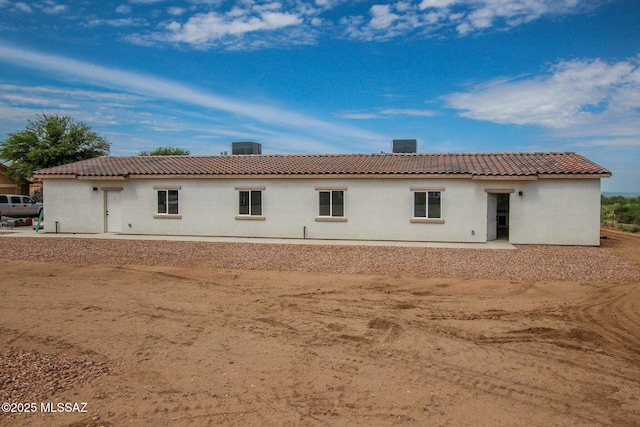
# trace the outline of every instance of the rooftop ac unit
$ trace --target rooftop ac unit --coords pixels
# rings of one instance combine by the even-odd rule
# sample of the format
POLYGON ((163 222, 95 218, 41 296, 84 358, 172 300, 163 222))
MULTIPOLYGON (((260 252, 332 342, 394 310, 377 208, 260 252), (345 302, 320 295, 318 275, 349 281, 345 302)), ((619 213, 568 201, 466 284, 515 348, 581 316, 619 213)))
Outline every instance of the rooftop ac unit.
POLYGON ((231 147, 232 145, 232 154, 235 155, 261 154, 261 144, 254 142, 232 142, 231 147))
POLYGON ((417 153, 417 139, 393 139, 393 153, 417 153))

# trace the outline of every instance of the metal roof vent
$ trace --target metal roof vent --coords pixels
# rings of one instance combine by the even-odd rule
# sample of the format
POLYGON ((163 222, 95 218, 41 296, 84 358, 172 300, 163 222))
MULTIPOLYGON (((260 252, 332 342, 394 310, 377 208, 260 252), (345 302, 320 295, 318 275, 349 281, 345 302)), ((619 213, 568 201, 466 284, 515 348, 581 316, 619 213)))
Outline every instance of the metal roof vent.
POLYGON ((231 146, 233 155, 244 155, 257 154, 261 154, 261 144, 254 142, 232 142, 231 146))
POLYGON ((417 139, 393 139, 393 153, 417 153, 417 139))

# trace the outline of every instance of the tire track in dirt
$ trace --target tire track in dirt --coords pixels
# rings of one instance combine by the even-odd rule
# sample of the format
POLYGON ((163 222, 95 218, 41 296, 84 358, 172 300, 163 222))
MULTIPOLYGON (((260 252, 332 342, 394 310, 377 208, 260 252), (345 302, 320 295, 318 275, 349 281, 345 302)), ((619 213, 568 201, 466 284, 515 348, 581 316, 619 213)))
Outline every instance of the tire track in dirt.
MULTIPOLYGON (((473 394, 487 394, 525 404, 536 402, 559 415, 570 414, 581 422, 608 425, 613 419, 617 425, 631 425, 627 416, 618 416, 615 412, 622 405, 615 397, 620 388, 609 380, 616 379, 627 389, 637 388, 640 384, 629 375, 608 367, 609 354, 598 349, 599 334, 584 327, 594 321, 594 316, 582 319, 574 314, 574 309, 551 307, 516 313, 492 309, 480 312, 462 313, 449 309, 431 310, 427 313, 395 317, 391 320, 379 317, 368 320, 368 328, 384 332, 378 341, 365 334, 346 334, 345 330, 353 329, 353 323, 363 323, 376 311, 389 313, 389 307, 402 312, 424 312, 428 306, 423 302, 412 303, 374 299, 370 293, 367 304, 362 306, 362 300, 342 301, 331 297, 332 304, 342 304, 342 324, 328 323, 324 334, 315 338, 328 345, 342 339, 354 342, 353 353, 371 358, 371 352, 379 352, 378 357, 383 358, 386 350, 375 350, 380 343, 389 343, 384 334, 390 333, 396 338, 404 332, 418 331, 422 334, 441 336, 445 339, 457 341, 455 345, 484 356, 499 348, 498 352, 525 363, 535 354, 540 360, 552 359, 572 367, 568 375, 559 371, 554 375, 557 379, 555 386, 573 384, 563 392, 571 394, 573 389, 583 390, 582 401, 574 401, 570 407, 558 400, 558 389, 499 375, 491 375, 482 370, 477 370, 440 360, 431 362, 433 366, 423 370, 422 374, 464 389, 473 394), (466 321, 470 324, 483 318, 517 324, 518 319, 534 319, 540 324, 557 323, 559 328, 536 326, 512 329, 506 332, 480 335, 464 329, 443 325, 441 321, 466 321), (611 411, 593 409, 593 400, 608 400, 611 411), (610 379, 599 381, 596 377, 602 372, 610 379), (534 343, 545 350, 538 350, 529 346, 534 343), (567 358, 566 351, 575 355, 567 358), (581 352, 588 357, 580 357, 581 352)), ((406 368, 419 370, 421 356, 394 348, 394 354, 404 361, 406 368)), ((335 313, 330 309, 331 305, 315 302, 313 315, 318 318, 335 319, 335 313)), ((623 294, 592 305, 596 308, 607 303, 615 308, 616 304, 625 305, 623 294)), ((309 314, 307 305, 292 306, 303 316, 309 314)), ((631 408, 626 415, 640 418, 640 410, 631 408)), ((520 295, 532 286, 528 284, 515 292, 520 295)), ((422 290, 420 296, 429 297, 431 292, 422 290)), ((626 395, 627 400, 633 397, 626 395)))
MULTIPOLYGON (((568 314, 570 318, 581 323, 581 327, 588 332, 591 338, 606 342, 606 352, 625 359, 636 364, 640 364, 640 288, 637 283, 610 287, 601 290, 594 296, 587 299, 579 305, 570 308, 568 314)), ((600 343, 595 344, 600 347, 600 343)))

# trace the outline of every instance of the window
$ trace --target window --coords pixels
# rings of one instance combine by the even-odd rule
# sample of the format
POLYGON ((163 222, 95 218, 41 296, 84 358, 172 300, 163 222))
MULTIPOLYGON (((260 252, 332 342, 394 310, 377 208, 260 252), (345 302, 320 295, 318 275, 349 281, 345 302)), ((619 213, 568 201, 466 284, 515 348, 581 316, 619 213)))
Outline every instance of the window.
POLYGON ((158 207, 157 214, 178 215, 179 213, 179 205, 178 190, 157 190, 158 202, 158 207))
POLYGON ((20 196, 11 196, 11 203, 14 204, 18 204, 22 203, 21 200, 20 196))
POLYGON ((440 219, 442 218, 442 214, 441 191, 414 191, 414 218, 440 219))
POLYGON ((8 197, 6 196, 0 196, 0 203, 8 203, 8 197))
POLYGON ((244 191, 239 191, 239 215, 262 216, 262 191, 257 190, 251 191, 246 191, 242 190, 244 191))
POLYGON ((332 190, 330 191, 319 191, 319 217, 344 217, 344 190, 332 190))

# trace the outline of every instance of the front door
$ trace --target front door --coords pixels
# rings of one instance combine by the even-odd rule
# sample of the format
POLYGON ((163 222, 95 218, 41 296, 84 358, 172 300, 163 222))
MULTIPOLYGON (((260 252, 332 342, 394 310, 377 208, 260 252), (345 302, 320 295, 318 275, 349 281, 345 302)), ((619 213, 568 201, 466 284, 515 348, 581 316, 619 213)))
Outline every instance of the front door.
POLYGON ((487 241, 497 240, 497 236, 498 212, 497 213, 498 199, 497 194, 488 193, 487 214, 487 241))
POLYGON ((105 206, 105 212, 106 232, 121 232, 121 191, 105 191, 105 198, 106 201, 105 206))

